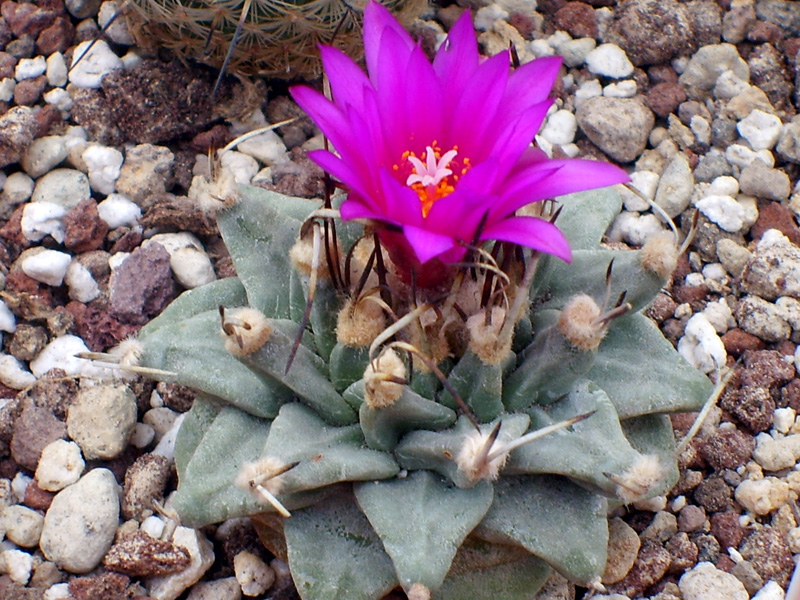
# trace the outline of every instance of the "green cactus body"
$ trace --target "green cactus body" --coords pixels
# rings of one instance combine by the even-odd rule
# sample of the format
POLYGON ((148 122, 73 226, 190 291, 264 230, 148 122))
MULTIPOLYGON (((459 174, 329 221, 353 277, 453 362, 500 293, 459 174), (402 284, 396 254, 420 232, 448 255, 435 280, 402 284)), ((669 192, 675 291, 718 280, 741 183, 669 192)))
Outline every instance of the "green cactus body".
MULTIPOLYGON (((371 280, 358 293, 378 295, 389 287, 392 313, 385 321, 407 318, 386 339, 350 345, 335 318, 353 292, 322 278, 300 342, 295 344, 310 287, 308 274, 292 273, 288 257, 306 215, 318 207, 312 202, 245 187, 237 204, 217 215, 239 276, 185 293, 140 332, 142 366, 175 373, 172 379, 201 392, 184 421, 177 440, 176 459, 180 483, 173 502, 183 522, 195 527, 249 514, 281 540, 270 546, 287 560, 303 600, 377 600, 399 585, 412 598, 500 597, 509 600, 532 598, 553 568, 575 583, 597 584, 606 561, 608 506, 665 493, 677 478, 674 440, 667 412, 698 410, 712 390, 707 377, 688 366, 642 312, 666 279, 642 268, 641 252, 600 248, 601 237, 621 205, 614 190, 591 191, 565 198, 558 223, 576 251, 573 265, 541 260, 512 339, 495 322, 497 347, 478 344, 471 327, 489 327, 486 309, 512 307, 517 287, 487 295, 495 305, 477 307, 478 320, 464 320, 458 292, 410 300, 408 288, 386 275, 386 286, 371 280), (633 309, 603 325, 596 341, 578 349, 563 319, 575 294, 587 294, 589 306, 627 290, 633 309), (269 493, 292 514, 284 519, 265 498, 269 493), (431 302, 435 310, 406 318, 422 302, 431 302), (539 437, 537 431, 572 419, 571 424, 539 437), (411 355, 431 347, 425 365, 411 355), (608 283, 604 279, 611 259, 614 263, 608 283)), ((479 291, 486 274, 473 270, 479 291)))

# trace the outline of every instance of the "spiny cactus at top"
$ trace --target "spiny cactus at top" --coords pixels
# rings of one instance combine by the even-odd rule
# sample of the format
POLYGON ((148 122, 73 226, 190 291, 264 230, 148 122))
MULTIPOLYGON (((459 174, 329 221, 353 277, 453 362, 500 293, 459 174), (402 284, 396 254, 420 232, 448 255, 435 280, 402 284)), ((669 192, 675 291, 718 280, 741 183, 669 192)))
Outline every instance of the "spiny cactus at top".
MULTIPOLYGON (((346 0, 292 0, 288 2, 273 0, 192 0, 185 2, 174 0, 133 0, 127 12, 127 19, 139 44, 146 47, 157 45, 171 50, 181 56, 221 68, 233 43, 238 22, 242 24, 226 69, 231 73, 288 78, 313 78, 321 74, 317 44, 333 44, 355 58, 360 57, 363 50, 360 33, 363 4, 346 0)), ((425 0, 383 0, 383 4, 393 11, 403 22, 410 23, 426 6, 425 0)))
POLYGON ((336 50, 322 50, 334 97, 333 103, 303 87, 292 92, 337 148, 311 156, 342 181, 348 193, 326 205, 245 186, 218 213, 219 227, 239 275, 186 292, 140 332, 141 364, 200 393, 181 427, 175 452, 180 484, 172 502, 185 525, 198 526, 251 515, 264 542, 288 563, 303 600, 377 600, 399 585, 412 600, 476 598, 530 599, 554 568, 575 583, 597 587, 606 561, 608 507, 666 493, 678 476, 669 412, 696 410, 710 393, 709 379, 685 363, 642 312, 668 280, 677 256, 675 241, 664 233, 638 250, 616 250, 601 246, 602 235, 622 206, 614 189, 587 191, 531 205, 533 201, 624 180, 626 174, 612 165, 580 160, 551 160, 528 145, 552 102, 546 98, 559 67, 556 60, 530 63, 510 73, 506 54, 480 63, 468 15, 456 24, 432 65, 387 13, 372 3, 366 11, 365 43, 370 80, 336 50), (398 88, 395 70, 410 76, 398 88))

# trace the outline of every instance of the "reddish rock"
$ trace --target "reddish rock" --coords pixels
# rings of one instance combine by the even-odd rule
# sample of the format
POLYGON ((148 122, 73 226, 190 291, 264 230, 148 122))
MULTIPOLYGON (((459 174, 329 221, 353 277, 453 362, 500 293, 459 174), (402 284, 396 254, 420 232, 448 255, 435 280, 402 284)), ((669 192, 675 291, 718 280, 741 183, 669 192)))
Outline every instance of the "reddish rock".
POLYGON ((734 328, 725 333, 721 338, 727 353, 732 356, 738 358, 744 351, 760 350, 764 348, 766 344, 763 340, 738 328, 734 328))
POLYGON ((522 37, 527 40, 532 40, 536 29, 536 23, 529 15, 523 12, 516 11, 511 13, 508 20, 509 24, 516 28, 522 37))
MULTIPOLYGON (((118 252, 127 252, 129 253, 136 249, 141 243, 143 239, 141 231, 135 229, 131 229, 123 232, 114 242, 109 252, 113 255, 118 252)), ((119 232, 121 228, 115 231, 115 233, 119 232)))
POLYGON ((768 350, 745 352, 744 359, 745 368, 740 375, 740 382, 743 387, 762 387, 770 389, 784 385, 795 378, 795 369, 793 365, 785 361, 780 352, 768 350))
POLYGON ((65 215, 63 222, 65 227, 65 235, 64 244, 67 249, 75 253, 80 253, 100 249, 108 232, 108 226, 104 220, 100 219, 96 201, 92 199, 87 199, 82 201, 65 215))
POLYGON ((783 30, 775 24, 764 21, 757 21, 755 25, 748 31, 747 36, 748 41, 756 43, 762 43, 766 42, 771 43, 776 43, 784 38, 783 30))
POLYGON ((744 559, 750 562, 758 573, 765 581, 774 580, 782 587, 786 588, 794 566, 792 554, 784 537, 778 530, 768 525, 764 525, 746 536, 738 550, 744 559))
POLYGON ((217 124, 210 129, 200 133, 195 136, 190 143, 191 148, 196 151, 205 154, 212 150, 216 150, 223 147, 231 140, 231 136, 227 127, 221 124, 217 124))
POLYGON ((31 246, 31 242, 24 237, 21 228, 21 220, 23 213, 25 204, 24 203, 16 207, 8 220, 0 229, 0 237, 7 242, 6 246, 12 263, 21 252, 31 246))
POLYGON ((759 204, 758 219, 751 228, 750 233, 754 239, 760 239, 765 232, 770 229, 777 229, 786 236, 796 245, 800 245, 800 228, 795 224, 794 217, 794 213, 786 206, 777 202, 764 202, 759 204))
POLYGON ((717 512, 727 509, 731 504, 732 492, 730 488, 721 477, 715 476, 711 476, 700 484, 694 491, 693 496, 695 501, 704 508, 709 513, 717 512))
POLYGON ((110 315, 122 323, 143 324, 156 315, 176 296, 177 288, 172 276, 169 253, 159 243, 151 243, 134 251, 113 274, 110 283, 110 315))
POLYGON ((10 1, 5 1, 0 6, 0 12, 14 34, 18 38, 26 35, 34 37, 52 24, 58 15, 55 11, 48 10, 31 3, 18 3, 10 1))
POLYGON ((55 495, 55 493, 40 489, 35 479, 26 488, 23 503, 27 506, 33 509, 44 511, 48 509, 55 495))
POLYGON ((658 543, 647 539, 643 543, 633 567, 623 580, 609 587, 609 592, 622 594, 630 597, 634 597, 641 593, 662 578, 669 568, 672 558, 669 552, 658 543))
POLYGON ((51 411, 38 407, 33 402, 29 401, 24 404, 23 410, 15 424, 10 445, 11 456, 18 464, 34 472, 37 465, 43 449, 53 441, 67 438, 67 431, 65 423, 56 418, 51 411))
POLYGON ((165 575, 184 570, 191 562, 191 558, 187 550, 168 541, 155 539, 144 531, 137 530, 123 535, 109 550, 103 560, 103 566, 110 571, 136 577, 148 577, 165 575))
POLYGON ((47 104, 38 108, 35 116, 36 128, 36 132, 35 136, 38 138, 49 134, 54 125, 62 123, 63 117, 59 109, 55 105, 47 104))
POLYGON ((70 594, 74 600, 97 600, 102 598, 104 600, 126 600, 129 598, 128 589, 130 583, 130 579, 124 575, 117 573, 105 573, 100 575, 85 577, 81 577, 71 580, 68 588, 70 594))
POLYGON ((771 427, 776 404, 769 390, 763 387, 753 387, 726 391, 720 402, 720 407, 729 412, 753 433, 759 433, 767 430, 771 427))
POLYGON ((556 11, 554 15, 554 21, 558 29, 566 31, 574 38, 581 38, 586 37, 597 38, 598 34, 597 20, 593 8, 587 4, 577 1, 572 1, 556 11))
POLYGON ((703 473, 690 469, 686 469, 681 471, 679 480, 673 489, 671 494, 680 495, 689 492, 701 484, 703 480, 703 473))
POLYGON ((625 50, 632 63, 637 66, 665 63, 675 55, 687 52, 691 45, 692 26, 686 5, 675 0, 630 0, 621 4, 615 11, 615 17, 606 36, 606 41, 617 44, 625 50))
POLYGON ((18 82, 14 89, 14 103, 20 106, 31 106, 38 102, 47 83, 46 75, 40 75, 39 77, 28 79, 18 82))
POLYGON ((705 523, 706 519, 705 511, 699 506, 688 504, 682 508, 678 516, 678 527, 680 532, 692 532, 701 529, 705 523))
POLYGON ((800 379, 795 379, 790 382, 781 389, 781 407, 792 407, 796 412, 800 412, 800 379))
POLYGON ((59 16, 53 23, 39 34, 36 40, 38 51, 44 55, 49 55, 55 52, 66 52, 73 43, 75 36, 75 29, 67 16, 59 16))
POLYGON ((133 335, 138 331, 140 326, 121 322, 110 314, 108 308, 96 300, 86 305, 76 301, 72 301, 67 304, 66 308, 74 318, 74 325, 75 333, 83 339, 90 350, 100 352, 112 347, 124 339, 133 335))
POLYGON ((727 550, 728 547, 738 548, 744 535, 744 531, 739 522, 739 512, 729 511, 727 512, 719 512, 712 515, 710 519, 711 525, 711 534, 715 536, 723 550, 727 550))
POLYGON ((663 63, 665 64, 652 65, 647 69, 647 73, 650 84, 654 86, 660 83, 670 82, 677 83, 678 81, 678 75, 672 66, 668 63, 663 63))
POLYGON ((735 469, 748 461, 755 447, 755 441, 753 437, 745 434, 734 428, 718 428, 714 433, 702 441, 699 445, 699 451, 701 455, 715 470, 730 469, 735 469))
POLYGON ((682 87, 677 81, 667 81, 656 84, 647 92, 645 100, 648 107, 660 117, 664 118, 668 117, 670 113, 675 113, 679 105, 686 100, 687 96, 682 87))
POLYGON ((681 574, 687 570, 691 569, 697 562, 699 551, 697 545, 693 543, 685 532, 679 532, 671 537, 666 544, 666 549, 672 558, 668 570, 669 573, 676 574, 681 574))
POLYGON ((708 297, 709 292, 707 286, 703 285, 695 286, 677 285, 672 287, 672 295, 674 300, 679 304, 687 303, 691 305, 692 309, 696 311, 701 310, 704 306, 708 297))

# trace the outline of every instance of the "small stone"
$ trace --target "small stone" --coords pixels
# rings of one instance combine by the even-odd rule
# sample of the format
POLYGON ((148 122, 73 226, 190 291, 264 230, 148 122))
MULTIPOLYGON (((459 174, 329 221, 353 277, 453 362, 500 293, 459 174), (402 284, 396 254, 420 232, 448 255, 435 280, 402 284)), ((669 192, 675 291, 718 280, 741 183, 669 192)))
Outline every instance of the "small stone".
POLYGON ((165 540, 159 540, 140 530, 122 535, 118 541, 110 548, 103 560, 103 566, 108 570, 134 577, 144 577, 163 576, 183 570, 191 563, 189 552, 184 548, 165 540))
POLYGON ((275 580, 275 572, 257 555, 247 551, 242 551, 235 556, 233 561, 235 576, 240 585, 244 595, 250 597, 259 596, 272 586, 275 580))
POLYGON ((705 438, 700 444, 699 453, 709 464, 717 470, 728 469, 735 469, 743 465, 748 461, 755 446, 755 442, 752 437, 743 433, 734 427, 720 427, 715 430, 713 434, 705 438))
POLYGON ((661 82, 652 87, 647 93, 646 98, 647 106, 658 116, 665 119, 670 114, 675 112, 680 104, 686 100, 686 95, 682 87, 676 82, 661 82))
POLYGON ((162 310, 176 294, 176 288, 172 276, 169 254, 160 243, 151 243, 134 251, 122 264, 113 271, 110 282, 110 311, 112 316, 123 323, 142 324, 162 310))
POLYGON ((18 505, 3 508, 0 523, 5 531, 6 538, 18 546, 26 548, 32 548, 38 545, 43 525, 43 517, 36 511, 26 507, 18 505))
POLYGON ((78 261, 72 261, 69 266, 66 274, 65 281, 69 289, 69 297, 73 300, 84 303, 88 303, 98 298, 101 294, 101 289, 90 271, 82 264, 78 261))
POLYGON ((69 408, 67 419, 67 426, 70 437, 79 444, 85 457, 90 460, 115 458, 125 449, 135 426, 137 415, 136 397, 127 386, 119 384, 99 384, 79 391, 69 408))
POLYGON ((756 151, 773 148, 777 142, 782 132, 783 125, 779 117, 757 109, 751 112, 748 116, 737 124, 737 129, 742 136, 747 140, 751 148, 756 151))
POLYGON ((744 288, 749 292, 771 301, 781 296, 789 296, 800 299, 800 248, 791 243, 788 238, 777 230, 769 230, 763 234, 757 246, 752 258, 748 263, 742 276, 744 288))
POLYGON ((44 490, 56 492, 78 481, 83 472, 85 465, 79 446, 73 442, 60 439, 49 443, 43 450, 36 469, 35 476, 39 487, 44 490))
POLYGON ((96 567, 111 546, 118 523, 119 513, 118 486, 112 473, 108 469, 98 468, 87 473, 76 483, 63 489, 57 494, 45 516, 44 525, 40 541, 40 547, 46 558, 57 564, 61 569, 78 574, 87 573, 96 567))
POLYGON ((692 532, 700 530, 706 522, 706 516, 705 512, 701 507, 687 503, 680 511, 678 518, 678 529, 682 532, 692 532))
POLYGON ((679 79, 690 98, 699 100, 708 96, 716 84, 719 77, 726 71, 731 71, 740 81, 748 82, 750 75, 750 71, 746 62, 741 58, 736 47, 731 44, 716 44, 702 47, 693 55, 679 79))
POLYGON ((107 224, 110 229, 115 229, 121 227, 136 227, 142 215, 140 207, 123 195, 119 194, 110 194, 103 201, 98 204, 98 213, 100 218, 107 224))
POLYGON ((767 477, 759 480, 745 480, 736 488, 735 495, 737 501, 747 510, 757 515, 765 515, 775 510, 788 501, 789 486, 785 482, 773 477, 767 477))
POLYGON ((10 447, 11 457, 20 465, 34 472, 44 448, 53 441, 66 437, 66 428, 63 422, 57 419, 50 410, 36 406, 33 402, 27 401, 22 411, 14 423, 10 447))
POLYGON ((148 208, 152 203, 151 198, 161 195, 166 192, 167 181, 171 176, 175 158, 173 153, 166 147, 149 144, 141 144, 126 150, 125 159, 116 182, 117 191, 143 208, 148 208))
POLYGON ((241 588, 235 577, 230 577, 211 581, 207 581, 199 582, 192 587, 186 600, 241 600, 242 594, 241 588))
POLYGON ((654 123, 654 115, 643 103, 636 99, 620 98, 610 98, 601 96, 588 99, 581 104, 576 114, 579 126, 591 141, 612 158, 620 163, 632 162, 643 152, 654 123))
POLYGON ((794 567, 794 560, 783 535, 773 527, 766 525, 753 531, 746 536, 739 549, 743 558, 751 563, 764 581, 773 580, 783 587, 787 586, 791 574, 794 567))
POLYGON ((748 295, 740 301, 736 314, 737 321, 742 330, 768 342, 776 342, 789 339, 792 330, 790 325, 783 319, 783 313, 778 306, 755 295, 748 295))
POLYGON ((587 54, 585 61, 589 71, 598 75, 615 79, 621 79, 629 77, 633 74, 634 67, 622 49, 615 44, 606 43, 608 44, 602 44, 587 54))
POLYGON ((34 140, 37 126, 35 115, 28 106, 18 106, 10 109, 0 117, 0 168, 19 161, 28 146, 34 140))
POLYGON ((103 39, 90 41, 82 42, 75 48, 69 74, 69 82, 80 88, 90 88, 99 89, 104 76, 124 66, 122 60, 115 54, 103 39))
POLYGON ((669 552, 658 543, 651 541, 644 541, 633 567, 623 580, 609 587, 609 591, 618 592, 631 597, 639 594, 662 578, 668 569, 671 559, 669 552))
POLYGON ((62 284, 68 267, 72 259, 71 255, 58 251, 39 248, 34 248, 24 253, 20 258, 20 267, 23 273, 35 280, 48 285, 57 287, 62 284))
POLYGON ((63 222, 65 230, 64 243, 67 249, 75 253, 81 253, 100 249, 104 243, 108 228, 107 224, 99 218, 97 203, 92 198, 83 201, 73 208, 64 216, 63 222))
POLYGON ((739 179, 741 187, 743 193, 758 197, 779 201, 784 201, 788 199, 791 192, 791 183, 787 174, 780 170, 769 167, 758 160, 754 161, 742 170, 739 179))
POLYGON ((33 141, 22 157, 21 165, 27 174, 34 178, 38 178, 50 171, 62 162, 67 156, 67 148, 65 143, 65 139, 61 136, 44 136, 33 141))
POLYGON ((198 581, 214 562, 214 555, 213 546, 200 531, 180 526, 176 530, 172 539, 173 543, 186 549, 191 557, 191 564, 179 573, 151 578, 146 582, 148 593, 159 600, 174 600, 190 587, 198 581))
POLYGON ((3 570, 8 573, 11 580, 20 585, 26 585, 29 581, 33 565, 33 556, 29 553, 20 550, 12 549, 3 551, 0 555, 0 561, 6 565, 3 570))
POLYGON ((122 502, 122 514, 125 519, 134 519, 142 521, 154 513, 154 501, 161 501, 173 466, 170 461, 164 457, 151 454, 142 454, 125 473, 122 502))
POLYGON ((678 352, 691 364, 706 373, 713 371, 719 366, 726 364, 726 355, 725 348, 715 329, 704 314, 698 313, 690 318, 686 325, 683 336, 678 343, 678 352))
POLYGON ((664 511, 659 511, 654 517, 652 523, 640 534, 641 540, 654 540, 660 542, 664 542, 677 533, 677 520, 674 514, 664 511))
POLYGON ((792 121, 784 126, 777 144, 776 151, 783 159, 795 163, 800 163, 800 118, 794 117, 792 121))
POLYGON ((621 519, 616 518, 609 520, 609 536, 608 557, 604 573, 601 580, 606 585, 617 583, 623 579, 632 568, 638 554, 641 543, 639 538, 635 531, 621 519))
POLYGON ((73 600, 97 600, 101 598, 104 600, 127 600, 131 597, 128 592, 130 581, 128 577, 117 573, 103 573, 103 574, 87 577, 81 577, 70 580, 68 587, 69 597, 73 600))
POLYGON ((695 565, 697 562, 699 554, 699 549, 696 544, 691 541, 687 533, 681 532, 671 537, 666 544, 665 547, 671 556, 671 562, 667 573, 681 574, 695 565))
POLYGON ((768 435, 762 433, 757 436, 756 440, 758 444, 753 454, 753 459, 767 471, 777 471, 794 467, 800 458, 800 435, 796 434, 775 439, 768 435))
POLYGON ((749 595, 740 581, 735 577, 718 569, 708 562, 701 562, 693 569, 682 576, 679 581, 679 586, 684 600, 749 600, 749 595))
POLYGON ((107 195, 115 191, 116 182, 119 177, 123 159, 122 153, 114 148, 91 143, 83 152, 81 157, 88 170, 90 186, 95 191, 107 195))
POLYGON ((82 201, 90 198, 90 187, 88 178, 84 173, 73 169, 60 168, 50 171, 36 181, 32 198, 32 202, 48 202, 60 205, 68 210, 75 207, 82 201))
POLYGON ((694 180, 688 160, 684 154, 678 153, 670 160, 661 176, 655 196, 655 201, 670 217, 675 218, 688 207, 694 190, 694 180))
POLYGON ((719 512, 711 515, 711 532, 718 540, 722 549, 733 548, 737 549, 744 535, 744 530, 740 524, 738 512, 729 511, 731 512, 719 512))
POLYGON ((695 501, 709 513, 718 512, 724 510, 729 506, 732 494, 730 488, 721 477, 713 476, 708 478, 697 486, 693 495, 695 501))
POLYGON ((619 6, 615 11, 614 20, 610 25, 606 38, 617 43, 625 49, 632 62, 637 66, 662 64, 668 61, 679 52, 684 52, 691 43, 692 29, 690 19, 684 4, 671 0, 631 0, 619 6))

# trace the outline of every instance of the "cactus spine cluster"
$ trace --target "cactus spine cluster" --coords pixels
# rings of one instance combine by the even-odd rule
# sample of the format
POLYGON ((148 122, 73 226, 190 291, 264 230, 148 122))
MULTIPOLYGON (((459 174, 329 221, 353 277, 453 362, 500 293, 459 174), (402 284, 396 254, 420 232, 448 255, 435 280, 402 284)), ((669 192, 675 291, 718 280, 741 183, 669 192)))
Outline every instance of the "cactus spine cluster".
POLYGON ((251 515, 269 549, 286 560, 303 600, 377 600, 399 585, 410 598, 531 598, 554 569, 582 586, 598 585, 606 561, 609 507, 665 493, 678 478, 673 433, 667 413, 699 409, 712 388, 707 378, 684 362, 643 312, 671 274, 652 267, 654 253, 666 253, 656 265, 674 264, 675 242, 637 250, 612 250, 599 242, 622 203, 613 188, 560 197, 557 223, 574 248, 572 265, 499 241, 471 251, 462 265, 455 266, 445 288, 426 290, 399 280, 386 253, 360 225, 330 220, 335 211, 318 203, 244 187, 235 202, 218 213, 218 224, 239 275, 185 293, 140 332, 142 366, 174 373, 169 379, 200 392, 180 431, 175 452, 180 484, 172 502, 185 525, 198 526, 251 515))
MULTIPOLYGON (((347 0, 293 0, 286 2, 271 0, 190 0, 186 2, 175 0, 133 0, 126 16, 139 45, 147 47, 156 44, 180 55, 221 69, 236 36, 234 49, 226 68, 230 73, 285 78, 314 78, 321 74, 317 44, 334 45, 357 59, 363 54, 360 23, 363 7, 347 0), (241 32, 234 35, 241 20, 241 32)), ((395 13, 402 22, 410 23, 427 5, 423 0, 382 0, 383 4, 395 13)))

